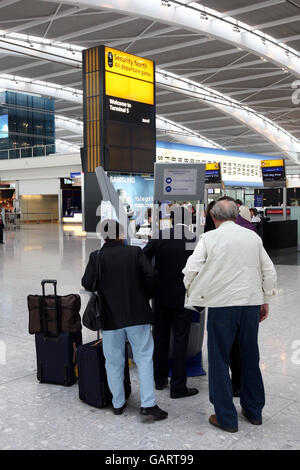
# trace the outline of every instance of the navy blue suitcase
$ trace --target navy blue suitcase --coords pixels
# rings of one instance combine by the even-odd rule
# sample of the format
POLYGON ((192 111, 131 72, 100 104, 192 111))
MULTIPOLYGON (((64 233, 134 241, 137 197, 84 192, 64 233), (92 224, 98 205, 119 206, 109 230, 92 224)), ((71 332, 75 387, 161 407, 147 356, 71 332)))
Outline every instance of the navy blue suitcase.
MULTIPOLYGON (((89 405, 98 408, 103 408, 112 403, 112 396, 108 386, 105 364, 105 360, 102 347, 102 341, 98 339, 98 340, 80 346, 77 350, 78 377, 79 393, 79 398, 89 405)), ((124 383, 125 395, 126 399, 130 396, 131 390, 127 348, 126 344, 125 362, 124 383)))
POLYGON ((42 280, 43 298, 45 295, 45 284, 54 284, 54 295, 57 300, 56 305, 56 331, 49 333, 47 327, 46 308, 43 308, 43 301, 40 314, 42 319, 41 323, 43 332, 35 334, 37 365, 37 379, 42 383, 48 383, 68 386, 73 385, 76 381, 76 375, 75 371, 76 361, 76 350, 78 346, 82 345, 82 336, 81 332, 75 333, 65 333, 61 332, 61 328, 60 309, 56 291, 56 287, 57 281, 42 280))

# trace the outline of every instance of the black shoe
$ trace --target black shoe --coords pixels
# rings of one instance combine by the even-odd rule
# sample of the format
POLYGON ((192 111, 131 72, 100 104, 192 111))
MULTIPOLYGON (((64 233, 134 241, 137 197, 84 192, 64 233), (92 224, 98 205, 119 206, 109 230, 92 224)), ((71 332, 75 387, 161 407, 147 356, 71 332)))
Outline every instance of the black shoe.
POLYGON ((145 416, 152 416, 154 419, 159 420, 165 419, 168 417, 168 413, 162 410, 156 405, 152 407, 148 407, 144 408, 142 406, 139 413, 145 416))
POLYGON ((242 409, 241 411, 243 416, 252 424, 255 425, 262 425, 262 418, 255 420, 256 419, 252 419, 246 415, 245 411, 242 409))
POLYGON ((233 393, 233 397, 240 397, 240 388, 234 387, 232 387, 233 393))
POLYGON ((113 408, 114 414, 117 415, 122 415, 125 408, 126 408, 127 404, 127 402, 125 402, 123 406, 120 408, 113 408))
POLYGON ((155 385, 156 390, 163 390, 168 384, 168 379, 167 379, 162 382, 156 382, 155 385))
POLYGON ((198 389, 194 388, 187 388, 182 392, 175 392, 171 391, 170 396, 173 399, 181 398, 185 397, 189 397, 195 395, 199 393, 198 389))

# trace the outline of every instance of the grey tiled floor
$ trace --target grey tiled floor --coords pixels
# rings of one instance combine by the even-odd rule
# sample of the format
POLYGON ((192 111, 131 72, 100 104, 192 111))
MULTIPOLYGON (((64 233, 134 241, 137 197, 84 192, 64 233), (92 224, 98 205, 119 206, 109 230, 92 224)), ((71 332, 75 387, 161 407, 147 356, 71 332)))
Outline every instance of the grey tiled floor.
MULTIPOLYGON (((158 404, 169 412, 169 419, 163 422, 149 423, 142 422, 139 416, 139 399, 136 369, 131 369, 133 392, 124 416, 114 416, 110 409, 100 410, 91 408, 79 401, 77 384, 69 388, 37 383, 34 338, 28 335, 28 316, 26 300, 27 293, 39 293, 41 278, 57 278, 60 294, 79 292, 81 276, 90 252, 97 247, 97 241, 63 234, 62 230, 56 225, 26 226, 19 231, 6 233, 6 243, 0 247, 0 347, 6 346, 6 364, 0 364, 0 449, 218 449, 300 449, 300 323, 299 309, 300 299, 300 266, 289 259, 287 265, 281 263, 277 266, 280 294, 272 303, 270 318, 261 325, 260 332, 261 364, 265 384, 267 401, 264 411, 264 424, 260 427, 251 426, 240 414, 239 399, 235 399, 239 415, 239 433, 229 435, 208 425, 208 417, 214 411, 209 402, 207 377, 189 379, 189 384, 199 388, 200 394, 189 399, 169 400, 168 390, 157 392, 158 404)), ((84 342, 94 338, 93 333, 84 330, 84 342)), ((207 366, 206 346, 204 352, 204 365, 207 366)), ((87 300, 82 296, 83 306, 87 300)))

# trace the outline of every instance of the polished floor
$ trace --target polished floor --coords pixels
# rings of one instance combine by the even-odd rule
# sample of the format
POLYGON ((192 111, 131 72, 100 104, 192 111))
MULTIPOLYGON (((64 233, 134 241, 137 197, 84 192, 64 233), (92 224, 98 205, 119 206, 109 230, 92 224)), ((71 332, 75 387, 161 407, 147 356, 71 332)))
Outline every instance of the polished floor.
MULTIPOLYGON (((133 392, 126 412, 121 416, 113 416, 111 409, 98 410, 90 407, 79 401, 77 384, 69 388, 37 383, 34 338, 28 334, 28 316, 26 298, 29 293, 40 293, 40 279, 53 278, 58 280, 59 293, 64 294, 79 291, 81 277, 90 252, 99 245, 96 239, 87 239, 73 232, 64 232, 57 225, 32 225, 13 232, 6 232, 4 245, 0 245, 0 449, 171 449, 175 450, 210 449, 300 449, 300 266, 289 258, 284 265, 279 255, 276 259, 280 294, 272 301, 270 318, 261 324, 260 333, 261 365, 266 391, 266 402, 263 426, 254 427, 241 416, 238 399, 235 399, 239 415, 239 433, 228 434, 209 425, 208 419, 213 409, 209 402, 207 377, 189 379, 189 385, 198 387, 200 392, 198 396, 171 401, 168 389, 157 392, 157 403, 169 412, 169 419, 162 422, 144 423, 139 416, 139 398, 136 369, 131 369, 133 392)), ((84 342, 94 338, 94 334, 84 329, 84 342)), ((204 366, 207 367, 207 355, 205 346, 204 351, 204 366)), ((87 302, 86 295, 82 295, 83 305, 87 302)))

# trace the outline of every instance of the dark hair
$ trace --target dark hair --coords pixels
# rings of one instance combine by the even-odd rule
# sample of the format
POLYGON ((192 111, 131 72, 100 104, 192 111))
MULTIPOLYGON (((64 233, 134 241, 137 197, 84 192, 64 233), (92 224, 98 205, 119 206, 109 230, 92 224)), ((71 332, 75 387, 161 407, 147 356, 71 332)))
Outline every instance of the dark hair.
POLYGON ((235 200, 236 204, 237 204, 241 206, 243 206, 243 202, 241 200, 237 199, 235 200))
POLYGON ((210 202, 207 208, 206 213, 206 217, 209 216, 212 209, 216 203, 217 202, 213 200, 213 201, 210 202))
POLYGON ((254 216, 257 216, 258 212, 256 208, 251 208, 250 211, 253 211, 254 216))
POLYGON ((100 232, 101 236, 105 241, 106 242, 112 242, 120 240, 121 235, 125 234, 124 233, 124 229, 122 225, 118 222, 116 220, 110 219, 106 219, 101 222, 100 227, 100 232))
POLYGON ((145 216, 148 218, 152 217, 152 208, 150 207, 148 208, 147 209, 145 213, 145 216))
POLYGON ((174 225, 174 221, 177 223, 183 223, 187 222, 188 224, 192 222, 192 212, 191 212, 184 207, 180 206, 176 207, 174 207, 170 212, 170 217, 173 227, 174 225))

